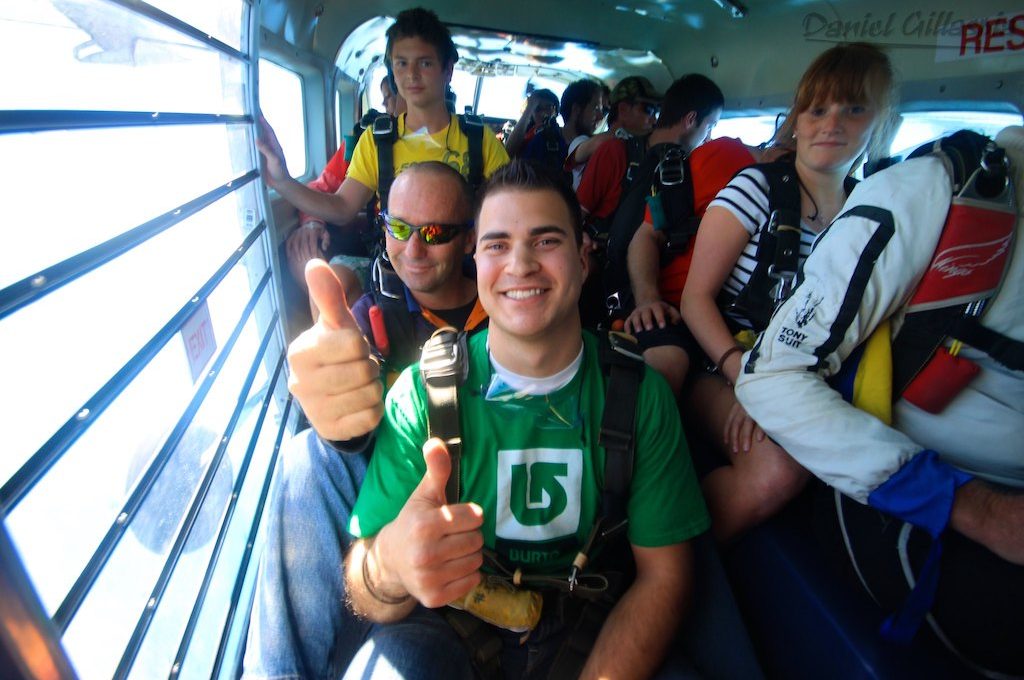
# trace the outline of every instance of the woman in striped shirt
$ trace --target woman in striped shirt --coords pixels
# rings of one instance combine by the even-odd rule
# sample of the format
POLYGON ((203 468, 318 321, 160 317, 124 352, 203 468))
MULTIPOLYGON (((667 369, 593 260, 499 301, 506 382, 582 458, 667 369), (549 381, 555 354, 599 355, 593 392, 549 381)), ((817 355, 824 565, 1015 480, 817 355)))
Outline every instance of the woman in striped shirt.
MULTIPOLYGON (((743 350, 734 334, 753 325, 740 313, 720 309, 718 300, 733 297, 744 287, 754 269, 760 233, 771 212, 766 175, 756 166, 741 171, 709 206, 698 231, 692 265, 681 300, 680 313, 700 347, 717 369, 716 373, 695 376, 688 403, 709 430, 714 441, 724 446, 730 463, 711 472, 702 481, 717 539, 725 542, 774 514, 804 486, 809 474, 762 432, 737 401, 732 388, 741 368, 743 350)), ((795 165, 801 202, 801 263, 817 237, 839 212, 847 196, 843 182, 859 164, 871 144, 886 128, 893 85, 893 70, 886 55, 870 44, 837 45, 818 56, 801 78, 791 110, 774 141, 795 149, 795 154, 777 162, 795 165)))

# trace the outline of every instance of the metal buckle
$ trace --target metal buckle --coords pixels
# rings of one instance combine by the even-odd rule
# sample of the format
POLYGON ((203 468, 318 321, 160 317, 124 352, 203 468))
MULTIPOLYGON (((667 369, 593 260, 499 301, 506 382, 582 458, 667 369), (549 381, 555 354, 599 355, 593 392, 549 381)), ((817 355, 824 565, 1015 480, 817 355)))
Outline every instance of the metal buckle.
POLYGON ((622 355, 638 361, 643 361, 642 355, 632 350, 636 345, 636 337, 622 331, 608 331, 609 346, 614 351, 622 355))
POLYGON ((395 129, 395 120, 392 116, 385 114, 377 117, 373 123, 373 135, 391 135, 395 129))
POLYGON ((384 296, 396 300, 403 300, 404 296, 400 287, 397 291, 389 290, 388 282, 392 282, 396 278, 400 278, 389 265, 388 272, 384 270, 382 263, 384 259, 381 255, 374 259, 371 271, 371 279, 374 286, 384 296))
POLYGON ((673 147, 668 149, 656 168, 660 183, 664 186, 672 186, 682 184, 685 180, 685 163, 686 155, 681 147, 673 147))
POLYGON ((449 326, 435 330, 425 346, 421 361, 421 372, 425 381, 441 387, 456 386, 464 381, 468 376, 469 363, 466 342, 466 335, 449 326), (455 335, 454 339, 446 339, 439 342, 434 339, 441 334, 455 335))

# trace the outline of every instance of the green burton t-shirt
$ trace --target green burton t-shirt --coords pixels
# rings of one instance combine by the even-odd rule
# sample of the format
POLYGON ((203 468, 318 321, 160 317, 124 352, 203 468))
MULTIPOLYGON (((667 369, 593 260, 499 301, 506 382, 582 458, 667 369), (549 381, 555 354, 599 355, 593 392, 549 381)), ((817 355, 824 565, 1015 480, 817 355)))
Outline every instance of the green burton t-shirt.
MULTIPOLYGON (((566 570, 590 531, 598 511, 604 472, 605 450, 597 444, 605 396, 605 379, 598 360, 597 338, 585 332, 584 357, 579 371, 569 384, 549 396, 485 400, 493 373, 487 349, 487 332, 479 332, 469 339, 470 374, 459 393, 463 449, 461 465, 461 502, 476 502, 484 511, 483 542, 510 564, 538 573, 566 570)), ((639 389, 636 452, 628 507, 630 543, 644 547, 658 547, 685 541, 708 529, 709 519, 692 467, 674 399, 662 377, 648 368, 639 389)), ((417 364, 405 370, 388 394, 373 456, 349 525, 354 536, 371 537, 396 517, 426 471, 421 448, 427 437, 426 396, 417 364)))

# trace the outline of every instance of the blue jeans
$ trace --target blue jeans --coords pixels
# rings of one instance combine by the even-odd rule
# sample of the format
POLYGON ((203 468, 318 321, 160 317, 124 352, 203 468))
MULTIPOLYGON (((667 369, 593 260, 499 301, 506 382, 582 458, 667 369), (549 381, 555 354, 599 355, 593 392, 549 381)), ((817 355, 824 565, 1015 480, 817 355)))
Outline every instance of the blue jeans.
MULTIPOLYGON (((406 618, 397 623, 373 625, 366 642, 352 661, 343 680, 473 680, 475 676, 469 655, 458 636, 438 610, 432 610, 419 606, 406 618)), ((525 643, 520 643, 521 634, 493 629, 502 642, 500 660, 503 677, 512 679, 546 680, 554 661, 567 637, 568 629, 557 614, 544 616, 525 643)), ((683 650, 675 646, 668 654, 662 667, 655 675, 653 680, 696 680, 701 677, 683 650)))
POLYGON ((347 533, 347 524, 366 471, 369 453, 342 454, 325 445, 311 428, 296 435, 284 451, 283 463, 268 513, 267 542, 261 560, 242 677, 253 680, 261 678, 339 678, 370 631, 370 624, 354 616, 345 605, 343 558, 353 538, 347 533))
POLYGON ((435 680, 473 680, 475 676, 469 657, 456 633, 438 611, 417 606, 409 616, 395 623, 373 625, 368 638, 356 655, 344 676, 344 680, 397 679, 435 680))

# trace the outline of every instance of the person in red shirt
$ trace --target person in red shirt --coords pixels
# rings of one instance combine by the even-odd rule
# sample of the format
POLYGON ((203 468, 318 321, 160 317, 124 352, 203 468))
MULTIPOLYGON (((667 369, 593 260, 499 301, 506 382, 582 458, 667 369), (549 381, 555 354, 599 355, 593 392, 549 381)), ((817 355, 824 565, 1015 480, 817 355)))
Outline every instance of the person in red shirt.
POLYGON ((662 97, 645 77, 631 76, 620 81, 611 92, 608 122, 610 136, 597 136, 581 149, 573 149, 577 159, 588 157, 589 161, 577 188, 577 196, 586 217, 609 218, 617 206, 621 193, 621 181, 629 164, 624 140, 631 137, 648 135, 655 125, 661 105, 662 97), (603 142, 617 140, 609 145, 603 142))
MULTIPOLYGON (((676 394, 680 394, 689 366, 689 357, 685 348, 687 338, 679 311, 679 301, 689 270, 693 252, 693 238, 683 252, 676 255, 663 265, 661 252, 666 243, 666 233, 655 229, 649 207, 643 221, 630 242, 627 258, 628 273, 635 307, 625 321, 624 329, 637 337, 646 362, 665 377, 676 394)), ((706 143, 693 150, 689 157, 689 169, 693 184, 694 202, 694 215, 700 217, 717 194, 739 170, 761 160, 763 154, 759 149, 746 146, 738 139, 722 137, 706 143)))
MULTIPOLYGON (((664 144, 678 145, 689 151, 704 142, 719 118, 724 104, 724 95, 714 82, 702 75, 690 74, 675 81, 666 93, 661 111, 653 132, 641 140, 645 149, 664 144)), ((627 145, 635 142, 615 137, 600 146, 588 163, 576 195, 587 219, 588 230, 600 246, 607 234, 608 227, 622 196, 623 180, 629 167, 629 155, 627 145)), ((603 315, 603 286, 598 277, 590 276, 583 297, 583 312, 586 323, 593 325, 595 319, 603 315)), ((621 88, 617 86, 612 96, 622 96, 621 88)), ((631 107, 616 104, 620 113, 631 107)), ((592 271, 600 271, 602 267, 595 265, 592 271)))

